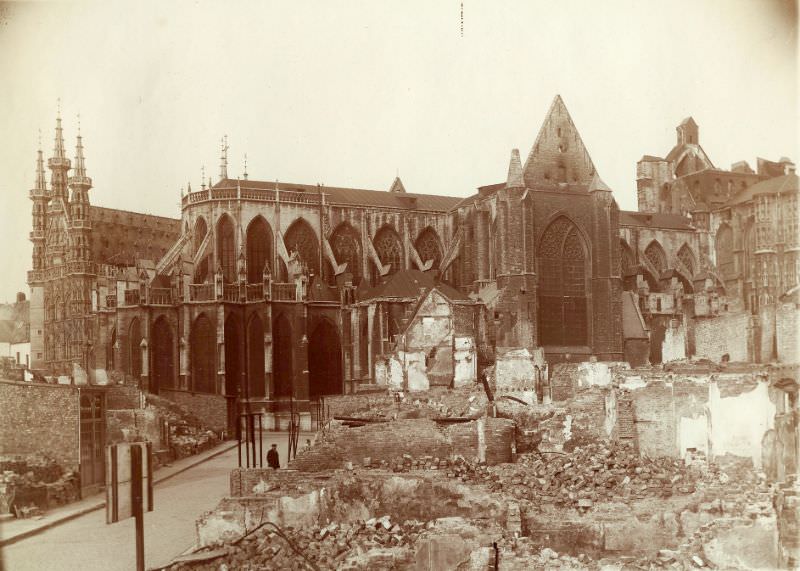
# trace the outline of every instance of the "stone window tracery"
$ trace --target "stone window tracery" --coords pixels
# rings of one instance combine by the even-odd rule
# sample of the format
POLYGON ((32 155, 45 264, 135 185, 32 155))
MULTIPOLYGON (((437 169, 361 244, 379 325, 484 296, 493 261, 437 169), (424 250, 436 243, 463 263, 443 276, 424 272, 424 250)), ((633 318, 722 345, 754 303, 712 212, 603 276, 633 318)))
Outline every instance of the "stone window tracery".
POLYGON ((433 259, 432 269, 438 269, 441 261, 442 254, 439 240, 434 230, 428 226, 418 237, 415 243, 415 248, 423 262, 433 259))
POLYGON ((380 260, 383 265, 391 264, 389 276, 403 268, 403 250, 401 241, 397 233, 389 226, 384 226, 376 235, 373 242, 377 253, 380 260))
POLYGON ((337 262, 340 264, 347 263, 345 271, 351 273, 354 287, 359 285, 362 279, 362 265, 361 242, 359 233, 348 223, 344 223, 339 225, 330 238, 330 244, 337 262))
POLYGON ((295 221, 288 229, 284 237, 285 246, 290 256, 294 251, 299 255, 299 259, 308 269, 311 274, 315 275, 319 275, 319 246, 317 237, 315 232, 308 222, 301 218, 295 221))
POLYGON ((658 272, 656 279, 659 279, 661 274, 667 269, 666 258, 665 253, 657 241, 653 241, 646 247, 644 254, 647 259, 650 263, 658 272))
POLYGON ((208 231, 206 222, 204 218, 200 217, 195 223, 195 227, 193 239, 193 254, 197 254, 208 231))
POLYGON ((560 217, 551 224, 542 236, 538 250, 540 279, 538 292, 539 310, 539 345, 570 346, 588 344, 588 301, 586 280, 587 276, 587 254, 583 240, 574 224, 565 217, 560 217))
POLYGON ((680 261, 686 270, 688 271, 689 277, 693 276, 695 272, 695 265, 694 256, 692 252, 688 246, 684 244, 678 252, 677 256, 680 261))

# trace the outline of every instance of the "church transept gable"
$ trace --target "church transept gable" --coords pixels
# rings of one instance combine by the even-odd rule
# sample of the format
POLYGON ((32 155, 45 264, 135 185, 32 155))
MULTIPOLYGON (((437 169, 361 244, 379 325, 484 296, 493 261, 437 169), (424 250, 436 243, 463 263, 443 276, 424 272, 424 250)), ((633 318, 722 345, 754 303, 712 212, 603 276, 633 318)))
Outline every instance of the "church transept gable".
POLYGON ((524 166, 524 183, 529 188, 533 188, 564 183, 579 185, 589 185, 595 173, 595 168, 580 136, 561 97, 557 95, 550 108, 524 166))

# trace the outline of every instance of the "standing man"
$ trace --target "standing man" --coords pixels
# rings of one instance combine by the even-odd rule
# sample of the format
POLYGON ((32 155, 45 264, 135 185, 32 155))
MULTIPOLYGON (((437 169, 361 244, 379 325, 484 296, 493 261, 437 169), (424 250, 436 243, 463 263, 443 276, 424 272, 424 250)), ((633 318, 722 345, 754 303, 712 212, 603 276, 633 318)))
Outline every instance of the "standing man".
POLYGON ((268 466, 274 469, 279 469, 279 455, 277 449, 277 444, 272 444, 270 449, 267 454, 267 458, 268 466))

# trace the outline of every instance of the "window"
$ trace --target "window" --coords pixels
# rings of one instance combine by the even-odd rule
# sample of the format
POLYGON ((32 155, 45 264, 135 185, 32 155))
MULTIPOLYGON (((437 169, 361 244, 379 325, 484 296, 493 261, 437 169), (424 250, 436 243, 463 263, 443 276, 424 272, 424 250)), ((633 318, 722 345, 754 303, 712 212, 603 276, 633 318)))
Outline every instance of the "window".
POLYGON ((382 228, 376 235, 374 241, 374 245, 379 258, 383 266, 391 264, 389 275, 393 274, 403 268, 403 250, 401 241, 398 235, 393 228, 387 225, 382 228))
POLYGON ((265 267, 272 264, 272 254, 273 250, 272 243, 272 232, 270 226, 263 217, 258 216, 249 225, 247 231, 246 245, 247 251, 247 277, 248 283, 262 283, 265 267))
POLYGON ((538 247, 540 281, 538 293, 539 309, 539 344, 565 346, 584 345, 588 343, 588 307, 586 277, 586 249, 576 226, 564 216, 553 221, 544 234, 538 247))
POLYGON ((232 221, 227 215, 223 215, 218 225, 218 252, 220 257, 219 264, 221 268, 225 282, 234 282, 236 279, 236 265, 235 242, 234 229, 232 221))

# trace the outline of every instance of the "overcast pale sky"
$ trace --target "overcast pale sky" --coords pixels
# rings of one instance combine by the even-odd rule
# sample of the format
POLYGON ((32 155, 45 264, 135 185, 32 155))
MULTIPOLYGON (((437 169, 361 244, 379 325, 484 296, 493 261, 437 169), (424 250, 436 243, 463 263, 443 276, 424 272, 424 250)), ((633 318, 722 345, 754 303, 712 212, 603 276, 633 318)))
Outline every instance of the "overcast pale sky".
POLYGON ((689 114, 700 124, 701 143, 715 165, 726 169, 736 160, 788 156, 797 161, 797 3, 763 0, 642 1, 638 0, 504 2, 444 0, 435 2, 105 2, 0 4, 0 131, 5 139, 0 159, 0 222, 5 240, 0 253, 0 301, 12 300, 16 291, 27 291, 25 271, 30 268, 30 189, 34 182, 38 129, 42 130, 45 157, 52 153, 56 105, 60 97, 69 156, 73 156, 79 112, 89 171, 96 187, 89 193, 92 204, 177 217, 180 188, 189 181, 199 189, 201 166, 217 181, 219 170, 219 139, 228 134, 231 177, 241 173, 243 153, 247 153, 249 178, 387 189, 398 171, 409 192, 468 196, 480 185, 503 181, 512 147, 527 155, 554 94, 561 93, 599 172, 623 209, 635 209, 635 162, 645 154, 665 155, 675 142, 675 126, 689 114))

